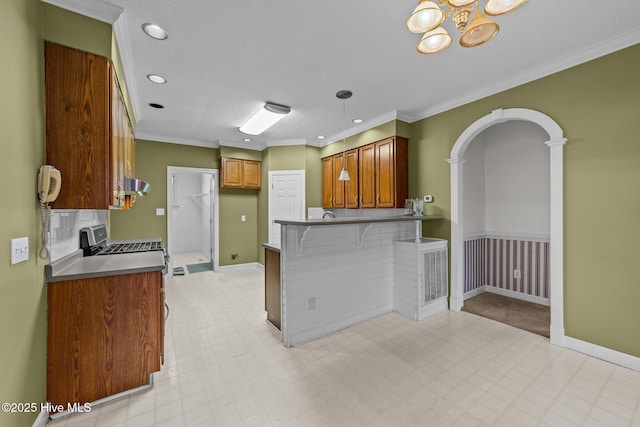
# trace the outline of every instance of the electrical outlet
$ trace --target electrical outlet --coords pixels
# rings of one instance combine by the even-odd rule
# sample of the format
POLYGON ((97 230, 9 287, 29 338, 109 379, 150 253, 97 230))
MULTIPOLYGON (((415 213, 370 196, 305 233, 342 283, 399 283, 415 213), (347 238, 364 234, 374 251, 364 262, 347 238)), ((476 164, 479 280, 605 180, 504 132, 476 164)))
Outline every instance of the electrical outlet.
POLYGON ((308 310, 314 310, 316 307, 316 301, 315 297, 312 297, 308 299, 308 310))
POLYGON ((21 238, 11 239, 11 258, 10 263, 11 265, 28 260, 29 256, 29 244, 28 237, 23 237, 21 238))
POLYGON ((164 208, 156 208, 156 215, 159 216, 163 216, 165 215, 165 211, 164 208))
POLYGON ((246 222, 246 215, 241 215, 241 222, 246 222))
POLYGON ((521 279, 521 271, 518 269, 514 269, 513 272, 513 278, 516 279, 521 279))

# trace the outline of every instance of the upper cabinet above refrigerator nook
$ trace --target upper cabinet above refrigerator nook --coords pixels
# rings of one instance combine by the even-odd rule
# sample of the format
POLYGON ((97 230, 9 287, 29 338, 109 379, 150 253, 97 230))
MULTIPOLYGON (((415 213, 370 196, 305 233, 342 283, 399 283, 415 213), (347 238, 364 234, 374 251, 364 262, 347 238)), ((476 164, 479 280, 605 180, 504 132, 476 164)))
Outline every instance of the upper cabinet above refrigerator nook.
POLYGON ((402 208, 408 195, 408 139, 401 137, 395 136, 350 150, 343 154, 338 154, 322 158, 323 208, 402 208), (338 181, 345 157, 350 180, 346 181, 338 181))

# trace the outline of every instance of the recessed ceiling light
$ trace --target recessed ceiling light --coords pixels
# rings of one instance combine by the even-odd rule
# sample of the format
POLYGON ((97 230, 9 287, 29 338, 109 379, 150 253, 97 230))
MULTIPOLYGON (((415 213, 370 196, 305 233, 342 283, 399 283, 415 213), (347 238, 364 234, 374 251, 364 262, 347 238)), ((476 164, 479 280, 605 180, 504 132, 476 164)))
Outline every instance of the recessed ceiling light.
POLYGON ((168 38, 168 32, 156 24, 146 23, 142 25, 143 31, 149 36, 155 39, 160 40, 164 40, 168 38))
POLYGON ((358 124, 363 123, 364 120, 360 118, 355 118, 357 119, 353 119, 353 123, 358 124))
POLYGON ((324 140, 326 137, 323 135, 318 135, 316 138, 319 140, 324 140))
POLYGON ((166 83, 166 79, 163 77, 159 75, 153 74, 148 74, 147 76, 148 80, 158 84, 162 84, 166 83))
POLYGON ((159 109, 163 109, 164 107, 163 105, 156 103, 149 103, 148 105, 153 108, 159 109))
POLYGON ((250 138, 243 138, 243 142, 250 142, 253 140, 250 138))

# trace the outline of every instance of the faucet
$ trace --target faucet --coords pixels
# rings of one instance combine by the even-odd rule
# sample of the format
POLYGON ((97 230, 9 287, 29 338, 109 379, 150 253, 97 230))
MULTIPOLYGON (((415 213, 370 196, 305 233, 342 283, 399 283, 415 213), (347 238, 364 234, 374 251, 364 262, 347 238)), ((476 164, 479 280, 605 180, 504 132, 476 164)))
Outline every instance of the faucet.
POLYGON ((324 220, 328 215, 332 218, 335 218, 335 215, 333 211, 328 210, 326 211, 325 211, 322 217, 324 220))

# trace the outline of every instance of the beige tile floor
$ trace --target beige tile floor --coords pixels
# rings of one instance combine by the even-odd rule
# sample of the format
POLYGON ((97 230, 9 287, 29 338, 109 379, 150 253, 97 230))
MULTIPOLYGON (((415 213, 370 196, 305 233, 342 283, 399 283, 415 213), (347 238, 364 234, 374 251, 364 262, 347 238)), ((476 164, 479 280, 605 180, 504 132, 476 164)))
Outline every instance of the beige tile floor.
POLYGON ((75 414, 49 423, 58 426, 473 426, 640 426, 640 373, 610 364, 573 351, 552 346, 545 338, 466 313, 444 312, 420 323, 391 313, 294 348, 284 348, 266 325, 263 307, 263 272, 257 269, 249 268, 218 273, 208 272, 186 275, 167 281, 168 301, 171 307, 166 329, 166 360, 162 370, 154 375, 154 387, 149 391, 101 405, 87 414, 75 414))

